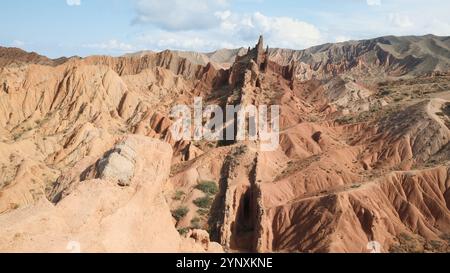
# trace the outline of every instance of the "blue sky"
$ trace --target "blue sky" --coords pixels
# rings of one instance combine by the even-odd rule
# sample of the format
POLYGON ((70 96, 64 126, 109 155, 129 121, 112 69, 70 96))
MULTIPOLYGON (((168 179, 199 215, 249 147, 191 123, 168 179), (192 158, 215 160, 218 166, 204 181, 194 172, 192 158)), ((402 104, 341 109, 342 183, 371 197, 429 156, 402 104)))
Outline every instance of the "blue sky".
POLYGON ((337 42, 346 40, 370 38, 387 35, 415 35, 432 34, 444 36, 450 36, 450 0, 317 0, 313 1, 299 0, 95 0, 16 0, 0 2, 0 9, 3 13, 0 17, 0 45, 18 47, 52 57, 101 54, 119 55, 140 50, 156 50, 171 49, 205 51, 210 51, 220 48, 232 48, 253 45, 260 33, 265 35, 267 43, 272 47, 279 47, 300 49, 328 42, 337 42))

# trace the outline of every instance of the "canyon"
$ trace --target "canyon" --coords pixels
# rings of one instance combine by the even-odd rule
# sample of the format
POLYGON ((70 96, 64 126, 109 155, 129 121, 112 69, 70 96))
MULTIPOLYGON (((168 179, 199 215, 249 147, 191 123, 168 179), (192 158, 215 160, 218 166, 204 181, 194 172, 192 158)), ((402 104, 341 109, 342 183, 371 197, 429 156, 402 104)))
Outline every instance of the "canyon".
POLYGON ((82 252, 238 252, 353 253, 370 252, 369 242, 379 242, 382 252, 450 252, 450 37, 426 36, 389 37, 322 45, 303 50, 277 49, 265 45, 262 35, 254 48, 223 49, 210 53, 167 51, 157 52, 145 51, 118 57, 96 56, 52 59, 16 48, 0 48, 0 252, 67 252, 68 242, 79 242, 82 252), (261 151, 259 141, 198 141, 176 140, 170 129, 174 122, 169 113, 175 105, 192 105, 195 97, 202 97, 205 104, 241 106, 280 105, 280 139, 278 148, 272 151, 261 151))

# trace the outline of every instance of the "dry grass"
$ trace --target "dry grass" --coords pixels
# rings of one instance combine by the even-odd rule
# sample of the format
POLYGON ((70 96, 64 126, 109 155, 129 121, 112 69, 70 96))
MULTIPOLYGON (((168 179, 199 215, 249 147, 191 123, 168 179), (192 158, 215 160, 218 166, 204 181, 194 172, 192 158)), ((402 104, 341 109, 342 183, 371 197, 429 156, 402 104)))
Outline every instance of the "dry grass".
POLYGON ((391 246, 390 251, 392 253, 445 253, 450 251, 449 242, 434 240, 427 241, 423 238, 417 235, 412 235, 403 233, 398 236, 398 243, 391 246))

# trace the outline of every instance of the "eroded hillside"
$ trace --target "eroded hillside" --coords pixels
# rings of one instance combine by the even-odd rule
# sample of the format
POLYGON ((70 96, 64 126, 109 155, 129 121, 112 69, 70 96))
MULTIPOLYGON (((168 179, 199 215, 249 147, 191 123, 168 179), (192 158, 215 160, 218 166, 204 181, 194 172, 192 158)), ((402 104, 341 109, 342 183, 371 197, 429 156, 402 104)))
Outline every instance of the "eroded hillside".
POLYGON ((54 60, 15 49, 0 49, 0 227, 0 251, 66 251, 67 242, 76 241, 88 252, 192 251, 327 252, 366 252, 368 241, 378 241, 384 252, 446 252, 450 241, 450 73, 450 41, 448 37, 424 36, 420 37, 390 37, 320 46, 300 51, 265 48, 262 37, 254 49, 221 50, 210 54, 171 51, 138 53, 119 57, 98 56, 54 60), (171 134, 169 112, 177 104, 192 105, 195 96, 202 97, 205 104, 232 105, 280 105, 280 145, 274 152, 260 151, 257 141, 228 142, 176 141, 171 134))

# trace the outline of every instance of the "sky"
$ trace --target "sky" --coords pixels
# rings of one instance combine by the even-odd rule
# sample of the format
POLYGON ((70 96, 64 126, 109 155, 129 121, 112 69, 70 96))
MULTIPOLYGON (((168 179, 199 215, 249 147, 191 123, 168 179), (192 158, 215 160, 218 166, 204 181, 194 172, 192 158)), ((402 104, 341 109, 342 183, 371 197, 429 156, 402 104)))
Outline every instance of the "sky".
POLYGON ((160 51, 166 49, 208 52, 223 48, 249 47, 255 44, 259 35, 263 34, 270 47, 301 49, 325 43, 372 38, 389 35, 419 35, 432 34, 442 36, 450 36, 450 1, 446 0, 241 0, 42 0, 38 1, 22 0, 0 1, 0 46, 17 47, 55 58, 63 56, 83 56, 100 54, 119 55, 144 50, 160 51))

